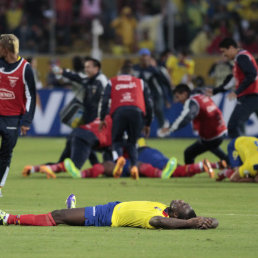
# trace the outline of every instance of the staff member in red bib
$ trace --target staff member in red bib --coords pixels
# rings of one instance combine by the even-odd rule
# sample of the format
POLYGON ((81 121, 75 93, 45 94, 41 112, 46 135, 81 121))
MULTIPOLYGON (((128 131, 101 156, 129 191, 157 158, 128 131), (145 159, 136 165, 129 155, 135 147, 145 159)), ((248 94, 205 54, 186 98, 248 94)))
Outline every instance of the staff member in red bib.
POLYGON ((142 129, 144 128, 145 137, 148 137, 150 132, 150 126, 153 116, 153 107, 150 95, 149 90, 142 80, 132 76, 132 64, 126 61, 121 70, 121 75, 111 78, 105 90, 100 113, 102 123, 100 125, 100 130, 104 125, 104 118, 109 111, 113 119, 112 136, 112 149, 121 157, 123 153, 123 147, 127 150, 131 164, 130 172, 133 179, 138 179, 139 177, 138 169, 136 165, 138 159, 136 145, 137 140, 140 136, 142 129), (109 100, 111 99, 110 112, 108 108, 109 100), (127 134, 127 139, 125 139, 125 134, 127 134))
POLYGON ((258 110, 258 67, 254 57, 247 51, 242 49, 238 48, 237 44, 232 38, 226 38, 220 42, 219 46, 222 53, 226 58, 230 60, 234 60, 233 76, 227 78, 222 85, 210 91, 211 94, 215 94, 219 92, 224 92, 230 89, 235 86, 234 90, 228 94, 229 99, 233 99, 237 98, 237 103, 231 115, 230 119, 228 123, 228 133, 230 138, 235 138, 243 134, 242 129, 244 124, 249 118, 252 113, 258 110))
POLYGON ((21 135, 25 135, 30 128, 35 110, 36 97, 35 82, 32 70, 28 62, 19 56, 19 40, 14 34, 2 34, 0 37, 0 133, 2 140, 0 151, 0 196, 2 196, 1 190, 5 183, 9 170, 12 153, 17 141, 19 130, 21 130, 21 135))
MULTIPOLYGON (((199 155, 207 151, 211 151, 215 155, 222 160, 228 161, 228 158, 225 152, 219 147, 222 142, 224 137, 227 132, 227 128, 221 111, 215 104, 211 98, 197 92, 191 91, 189 87, 185 84, 178 84, 173 92, 176 101, 184 104, 183 109, 179 117, 172 124, 169 129, 164 129, 163 132, 170 134, 170 132, 174 132, 184 127, 192 121, 193 128, 199 135, 200 139, 194 143, 185 150, 184 155, 185 164, 189 164, 194 163, 194 159, 199 155)), ((213 178, 214 174, 210 173, 213 178)))

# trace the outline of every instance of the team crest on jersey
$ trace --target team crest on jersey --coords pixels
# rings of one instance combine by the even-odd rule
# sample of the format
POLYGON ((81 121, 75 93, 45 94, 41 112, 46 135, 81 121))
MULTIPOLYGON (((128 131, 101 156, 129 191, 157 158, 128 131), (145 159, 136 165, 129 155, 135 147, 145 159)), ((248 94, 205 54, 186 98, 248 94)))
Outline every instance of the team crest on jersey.
POLYGON ((154 207, 154 209, 156 209, 160 211, 162 210, 162 209, 158 207, 154 207))
POLYGON ((127 92, 123 94, 122 97, 121 103, 126 102, 131 102, 135 101, 133 100, 130 92, 127 92))
POLYGON ((12 76, 8 76, 10 86, 13 87, 17 86, 16 85, 16 81, 17 82, 19 78, 17 77, 12 76))
POLYGON ((1 88, 0 89, 0 99, 5 100, 11 99, 15 99, 15 97, 14 92, 1 88))

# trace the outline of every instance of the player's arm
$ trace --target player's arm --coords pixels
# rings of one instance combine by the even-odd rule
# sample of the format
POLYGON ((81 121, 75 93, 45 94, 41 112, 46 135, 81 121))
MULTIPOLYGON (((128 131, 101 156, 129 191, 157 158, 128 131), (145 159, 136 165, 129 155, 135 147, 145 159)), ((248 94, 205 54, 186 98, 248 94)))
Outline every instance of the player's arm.
POLYGON ((111 95, 111 82, 109 82, 105 88, 105 89, 102 101, 101 100, 100 117, 101 123, 100 121, 99 129, 102 130, 102 129, 105 125, 105 121, 104 120, 106 115, 108 114, 109 110, 109 102, 111 95))
POLYGON ((69 70, 70 69, 63 69, 62 72, 62 76, 70 80, 81 84, 83 80, 84 80, 88 77, 85 74, 79 73, 74 72, 69 70))
POLYGON ((198 115, 199 111, 199 106, 196 102, 191 99, 188 99, 185 103, 182 111, 180 115, 174 122, 170 127, 170 132, 173 132, 178 130, 184 127, 188 124, 198 115))
POLYGON ((226 77, 221 85, 215 88, 211 89, 212 90, 212 94, 210 95, 214 95, 218 93, 225 92, 231 89, 235 86, 235 79, 232 74, 231 74, 226 77))
POLYGON ((239 172, 239 168, 235 168, 235 172, 231 175, 230 180, 232 182, 240 182, 238 183, 242 182, 243 183, 256 182, 255 179, 256 178, 250 177, 241 177, 239 172))
POLYGON ((26 107, 26 111, 24 115, 23 115, 21 127, 22 134, 25 135, 28 130, 29 130, 35 113, 36 101, 36 92, 35 81, 32 69, 31 69, 30 65, 27 64, 25 70, 25 87, 26 107))
POLYGON ((216 228, 218 225, 218 221, 214 218, 201 217, 197 217, 186 220, 179 219, 175 218, 168 218, 159 216, 155 216, 150 219, 149 224, 154 227, 156 228, 169 229, 203 229, 216 228))

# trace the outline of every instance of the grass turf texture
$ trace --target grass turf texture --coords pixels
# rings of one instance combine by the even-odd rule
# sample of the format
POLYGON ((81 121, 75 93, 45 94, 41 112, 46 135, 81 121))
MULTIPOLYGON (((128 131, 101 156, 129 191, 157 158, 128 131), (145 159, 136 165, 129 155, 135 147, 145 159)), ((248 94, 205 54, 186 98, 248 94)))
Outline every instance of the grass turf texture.
MULTIPOLYGON (((1 257, 257 257, 258 222, 257 185, 253 184, 222 182, 216 182, 208 177, 206 173, 197 175, 192 178, 175 178, 167 180, 142 178, 137 182, 126 178, 115 179, 111 178, 85 179, 71 179, 64 173, 58 175, 57 179, 51 179, 47 180, 43 174, 34 174, 26 179, 22 177, 21 172, 24 165, 29 164, 37 164, 57 160, 66 140, 62 138, 21 138, 16 146, 10 171, 3 193, 4 197, 0 199, 0 208, 14 214, 31 213, 38 214, 64 208, 65 199, 71 192, 77 196, 77 206, 81 207, 105 203, 111 201, 149 200, 158 201, 169 204, 172 199, 182 199, 190 203, 198 215, 217 217, 220 223, 218 229, 205 231, 197 230, 148 230, 131 228, 89 227, 72 227, 68 226, 48 227, 32 227, 10 226, 0 228, 1 252, 1 257)), ((149 139, 148 145, 159 149, 169 157, 173 155, 178 158, 179 163, 183 163, 183 149, 195 140, 189 139, 177 139, 155 140, 149 139)), ((213 161, 217 160, 212 154, 206 153, 195 160, 199 161, 206 157, 213 161)), ((226 150, 227 140, 223 144, 223 149, 226 150)))

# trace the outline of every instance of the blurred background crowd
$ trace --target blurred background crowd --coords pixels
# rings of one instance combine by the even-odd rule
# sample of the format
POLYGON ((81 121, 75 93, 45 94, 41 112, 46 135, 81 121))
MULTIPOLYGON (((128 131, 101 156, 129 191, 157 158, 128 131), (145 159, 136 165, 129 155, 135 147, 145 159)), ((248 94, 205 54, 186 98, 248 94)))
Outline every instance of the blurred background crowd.
POLYGON ((19 37, 21 46, 21 51, 25 53, 61 53, 85 51, 90 50, 92 39, 92 21, 97 18, 103 28, 100 38, 100 47, 104 53, 116 54, 135 53, 142 47, 146 47, 152 51, 159 53, 167 49, 175 51, 181 48, 189 48, 192 54, 198 55, 203 54, 218 54, 218 43, 224 36, 231 36, 246 49, 254 53, 258 53, 258 1, 254 0, 127 0, 7 0, 0 0, 0 33, 13 33, 19 37))

